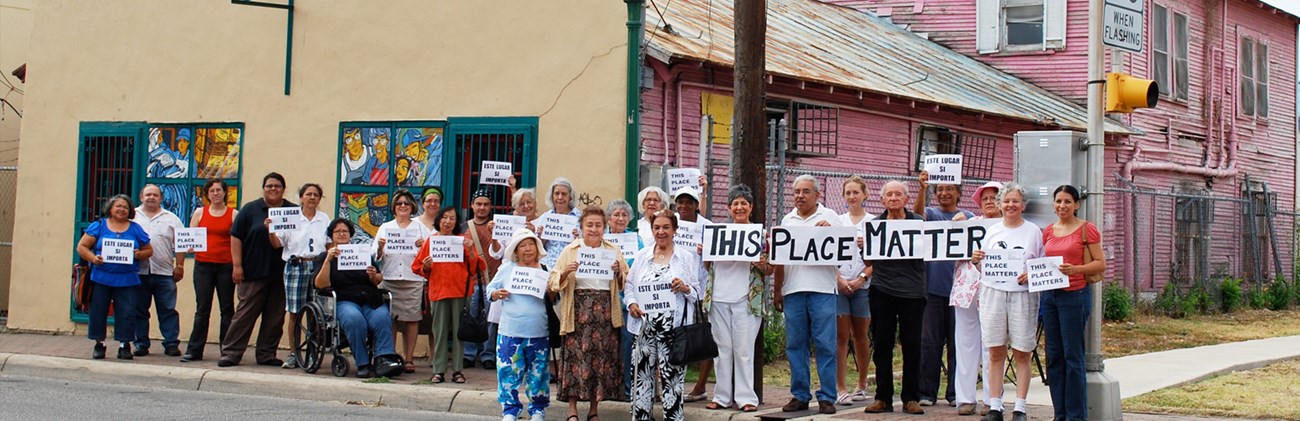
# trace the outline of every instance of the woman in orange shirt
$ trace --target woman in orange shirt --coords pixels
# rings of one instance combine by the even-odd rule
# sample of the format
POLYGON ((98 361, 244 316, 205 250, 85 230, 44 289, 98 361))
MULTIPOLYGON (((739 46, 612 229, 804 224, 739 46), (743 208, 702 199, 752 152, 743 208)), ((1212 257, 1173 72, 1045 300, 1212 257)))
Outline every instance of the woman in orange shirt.
POLYGON ((444 383, 448 356, 448 340, 451 341, 450 349, 453 361, 453 373, 450 381, 464 384, 463 362, 460 357, 463 353, 463 343, 457 338, 461 310, 466 306, 466 299, 473 290, 473 283, 487 267, 486 263, 470 244, 471 240, 463 236, 464 222, 460 212, 453 206, 447 206, 438 211, 436 236, 461 236, 464 249, 462 262, 435 262, 430 252, 431 241, 425 241, 418 252, 412 265, 412 271, 427 280, 433 324, 429 340, 433 348, 433 383, 444 383))

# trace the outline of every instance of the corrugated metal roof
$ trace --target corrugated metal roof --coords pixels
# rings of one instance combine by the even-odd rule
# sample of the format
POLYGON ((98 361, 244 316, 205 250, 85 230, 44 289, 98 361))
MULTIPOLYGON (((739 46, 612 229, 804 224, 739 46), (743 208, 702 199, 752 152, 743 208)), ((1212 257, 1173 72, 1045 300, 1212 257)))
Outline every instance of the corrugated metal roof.
MULTIPOLYGON (((1087 115, 1084 108, 1055 94, 930 41, 888 22, 857 10, 810 0, 767 0, 768 10, 766 56, 766 70, 770 74, 893 96, 1049 125, 1053 123, 1075 130, 1086 130, 1087 115)), ((733 0, 653 0, 646 8, 646 39, 651 55, 661 59, 680 58, 709 62, 730 67, 734 65, 733 0), (665 21, 672 31, 663 30, 665 21)), ((1107 118, 1106 131, 1113 134, 1139 134, 1137 130, 1107 118)))

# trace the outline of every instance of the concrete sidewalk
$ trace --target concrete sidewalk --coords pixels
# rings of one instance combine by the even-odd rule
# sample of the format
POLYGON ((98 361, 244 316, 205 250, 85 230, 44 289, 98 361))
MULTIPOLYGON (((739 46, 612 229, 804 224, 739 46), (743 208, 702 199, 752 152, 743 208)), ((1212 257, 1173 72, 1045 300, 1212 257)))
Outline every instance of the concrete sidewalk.
MULTIPOLYGON (((26 333, 0 333, 0 373, 48 378, 314 400, 348 402, 411 409, 495 416, 501 414, 495 391, 495 372, 476 368, 466 368, 467 384, 420 384, 433 374, 426 361, 417 361, 417 372, 401 376, 386 384, 367 383, 354 377, 337 378, 328 373, 328 360, 317 374, 306 374, 301 371, 253 365, 251 355, 245 359, 245 364, 229 368, 217 368, 214 357, 200 362, 180 363, 178 359, 156 353, 129 361, 115 360, 111 351, 108 359, 99 361, 89 359, 91 342, 79 336, 26 333)), ((1122 397, 1130 397, 1157 389, 1199 380, 1220 373, 1259 367, 1273 362, 1300 357, 1300 335, 1138 355, 1107 360, 1107 371, 1120 380, 1122 397)), ((692 420, 756 420, 768 413, 779 413, 779 407, 790 399, 786 386, 767 385, 764 392, 764 402, 758 413, 742 413, 732 410, 707 410, 703 402, 687 404, 686 418, 692 420)), ((1030 394, 1030 419, 1051 419, 1050 399, 1047 388, 1036 379, 1030 394)), ((809 417, 800 419, 919 419, 902 413, 870 415, 859 412, 865 401, 853 407, 841 407, 838 414, 828 417, 809 417)), ((601 404, 601 419, 611 421, 630 419, 627 402, 606 402, 601 404)), ((978 417, 958 417, 954 408, 941 405, 926 408, 925 419, 976 421, 978 417)), ((547 419, 564 420, 568 404, 556 401, 548 409, 547 419)), ((1126 420, 1152 420, 1159 419, 1192 420, 1197 418, 1136 414, 1125 414, 1126 420)), ((220 354, 215 345, 209 345, 206 355, 213 357, 220 354)), ((579 413, 585 417, 587 405, 580 402, 579 413)))

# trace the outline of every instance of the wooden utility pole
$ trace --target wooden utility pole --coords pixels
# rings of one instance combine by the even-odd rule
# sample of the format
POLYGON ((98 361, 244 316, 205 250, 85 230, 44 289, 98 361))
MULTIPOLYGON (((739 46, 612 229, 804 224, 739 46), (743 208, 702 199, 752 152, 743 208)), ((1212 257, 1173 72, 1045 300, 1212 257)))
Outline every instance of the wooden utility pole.
MULTIPOLYGON (((766 160, 768 153, 767 131, 765 125, 765 58, 766 0, 741 0, 734 3, 735 46, 734 85, 735 94, 732 132, 734 137, 731 152, 731 185, 743 184, 750 187, 754 196, 752 212, 754 222, 763 223, 766 215, 766 160)), ((764 328, 760 327, 760 333, 756 339, 754 365, 754 386, 761 403, 763 394, 764 328)))

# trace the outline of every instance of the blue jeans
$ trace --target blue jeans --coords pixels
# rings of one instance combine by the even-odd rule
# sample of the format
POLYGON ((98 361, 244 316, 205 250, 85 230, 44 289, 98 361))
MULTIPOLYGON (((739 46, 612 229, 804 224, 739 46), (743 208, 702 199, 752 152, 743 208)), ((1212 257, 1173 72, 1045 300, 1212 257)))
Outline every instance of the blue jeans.
POLYGON ((387 304, 374 308, 357 304, 353 302, 340 300, 336 304, 337 317, 354 356, 354 362, 358 368, 370 365, 372 356, 366 345, 367 336, 373 338, 372 348, 374 355, 394 354, 394 338, 392 330, 392 320, 387 304))
POLYGON ((1045 338, 1047 365, 1047 379, 1053 404, 1054 419, 1073 420, 1084 420, 1088 418, 1085 359, 1085 331, 1092 308, 1091 286, 1076 291, 1053 290, 1041 294, 1041 314, 1045 338))
POLYGON ((179 315, 175 308, 177 296, 176 283, 172 275, 141 275, 141 283, 137 288, 135 334, 135 347, 148 349, 151 345, 149 336, 150 328, 149 324, 151 299, 157 311, 159 328, 163 338, 162 345, 166 348, 179 347, 179 315))
POLYGON ((836 375, 837 326, 836 321, 836 295, 823 293, 801 292, 784 296, 783 312, 785 317, 786 331, 786 351, 791 369, 791 384, 790 391, 794 398, 806 402, 811 401, 810 356, 809 345, 815 346, 817 370, 821 385, 816 394, 817 400, 834 402, 837 396, 836 375))
MULTIPOLYGON (((489 323, 488 328, 488 340, 482 343, 465 343, 463 353, 464 358, 475 362, 495 361, 496 357, 497 331, 498 323, 489 323)), ((477 295, 481 287, 475 284, 474 294, 468 298, 472 312, 487 311, 484 309, 480 309, 479 301, 477 295)), ((483 306, 489 306, 491 302, 485 295, 483 302, 483 306)))
POLYGON ((120 287, 108 286, 91 281, 93 287, 88 317, 88 338, 97 342, 105 340, 110 302, 112 303, 114 315, 114 339, 122 343, 130 343, 134 340, 135 302, 138 294, 135 290, 136 286, 120 287))

